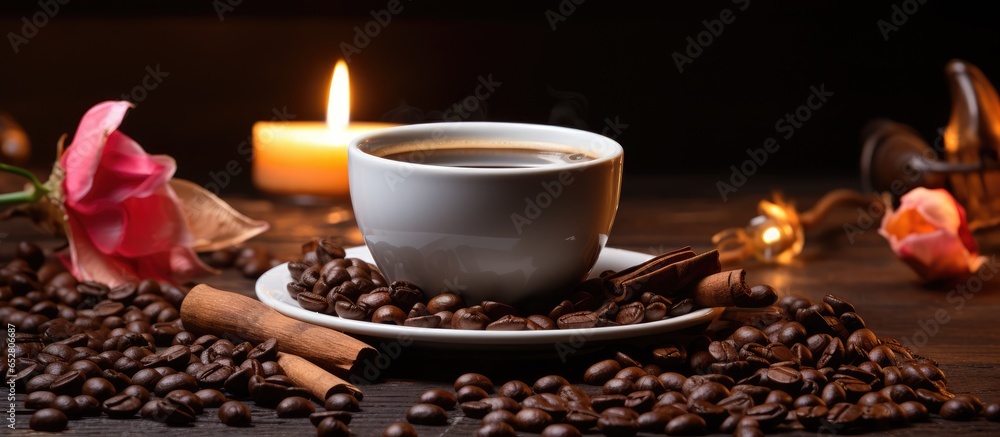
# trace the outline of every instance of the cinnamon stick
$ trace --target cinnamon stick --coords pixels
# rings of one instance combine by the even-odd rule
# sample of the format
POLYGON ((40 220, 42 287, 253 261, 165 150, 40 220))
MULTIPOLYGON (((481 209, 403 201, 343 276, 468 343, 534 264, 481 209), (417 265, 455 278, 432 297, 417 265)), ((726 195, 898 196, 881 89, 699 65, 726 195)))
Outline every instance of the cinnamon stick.
POLYGON ((684 293, 693 299, 699 307, 716 307, 741 306, 751 300, 750 288, 745 281, 745 270, 737 269, 713 274, 705 277, 693 284, 684 293))
POLYGON ((714 250, 697 255, 688 246, 656 257, 640 265, 631 267, 608 277, 606 288, 614 301, 619 302, 631 299, 633 295, 647 290, 664 296, 671 297, 691 283, 701 278, 721 271, 718 251, 714 250))
POLYGON ((305 387, 319 400, 324 401, 331 395, 337 393, 346 393, 352 395, 358 400, 362 400, 363 394, 356 386, 326 371, 305 359, 296 355, 285 353, 278 353, 277 362, 296 386, 305 387))
POLYGON ((259 301, 231 292, 219 290, 200 283, 190 291, 181 305, 180 314, 184 328, 196 334, 210 334, 228 333, 257 344, 270 338, 277 339, 280 350, 297 355, 336 375, 346 378, 355 370, 355 366, 377 356, 378 352, 367 344, 335 330, 299 321, 283 315, 259 301))

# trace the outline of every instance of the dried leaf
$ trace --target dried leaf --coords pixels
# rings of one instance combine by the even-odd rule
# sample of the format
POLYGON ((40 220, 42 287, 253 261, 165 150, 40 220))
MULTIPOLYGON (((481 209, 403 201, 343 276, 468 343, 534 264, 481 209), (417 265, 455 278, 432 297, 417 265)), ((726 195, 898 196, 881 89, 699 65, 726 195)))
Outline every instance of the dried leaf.
POLYGON ((182 211, 191 233, 195 239, 193 249, 199 252, 218 250, 241 243, 269 229, 269 224, 264 221, 250 219, 233 208, 227 203, 212 193, 198 185, 186 180, 174 178, 170 181, 170 185, 176 193, 182 204, 182 211))

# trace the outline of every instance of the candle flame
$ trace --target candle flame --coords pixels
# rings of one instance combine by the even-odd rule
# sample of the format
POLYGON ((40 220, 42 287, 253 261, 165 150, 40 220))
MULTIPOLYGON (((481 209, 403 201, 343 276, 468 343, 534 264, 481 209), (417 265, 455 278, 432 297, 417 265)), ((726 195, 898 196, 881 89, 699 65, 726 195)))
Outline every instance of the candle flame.
POLYGON ((350 118, 350 91, 347 65, 343 60, 339 60, 334 69, 328 101, 327 114, 327 124, 328 128, 338 130, 346 129, 348 127, 350 118))

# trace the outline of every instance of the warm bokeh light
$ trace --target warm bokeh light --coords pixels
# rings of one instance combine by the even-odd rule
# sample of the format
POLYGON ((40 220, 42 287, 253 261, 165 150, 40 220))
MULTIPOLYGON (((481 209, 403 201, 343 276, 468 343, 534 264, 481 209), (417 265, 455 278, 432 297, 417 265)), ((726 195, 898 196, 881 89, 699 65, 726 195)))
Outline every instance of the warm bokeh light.
POLYGON ((779 229, 775 227, 769 227, 764 231, 762 235, 762 239, 765 244, 771 244, 777 242, 781 237, 781 233, 779 229))
POLYGON ((746 228, 732 228, 721 231, 713 236, 712 241, 718 248, 724 260, 731 261, 742 261, 752 257, 764 262, 786 264, 802 251, 804 244, 804 232, 794 205, 783 200, 777 193, 772 200, 763 200, 758 203, 759 216, 752 218, 746 228))

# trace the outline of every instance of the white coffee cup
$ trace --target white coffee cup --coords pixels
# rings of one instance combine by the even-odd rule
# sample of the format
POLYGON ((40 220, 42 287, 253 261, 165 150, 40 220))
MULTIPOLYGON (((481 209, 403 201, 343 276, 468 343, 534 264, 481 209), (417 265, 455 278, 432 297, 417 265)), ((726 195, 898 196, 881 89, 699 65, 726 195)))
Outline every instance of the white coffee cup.
POLYGON ((621 145, 606 137, 582 130, 542 125, 494 122, 462 122, 421 124, 387 128, 351 140, 348 153, 350 192, 357 223, 379 269, 388 280, 406 280, 417 284, 430 296, 449 291, 461 294, 470 306, 487 299, 520 306, 547 305, 560 300, 587 276, 608 238, 616 214, 620 192, 623 152, 621 145), (559 162, 517 167, 488 168, 445 165, 433 162, 467 147, 475 148, 470 156, 475 160, 478 152, 490 156, 515 149, 536 148, 563 153, 559 162))

